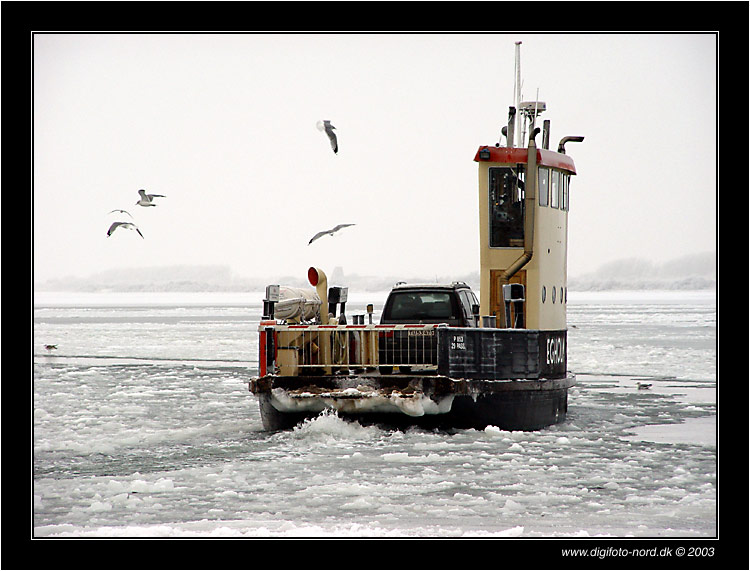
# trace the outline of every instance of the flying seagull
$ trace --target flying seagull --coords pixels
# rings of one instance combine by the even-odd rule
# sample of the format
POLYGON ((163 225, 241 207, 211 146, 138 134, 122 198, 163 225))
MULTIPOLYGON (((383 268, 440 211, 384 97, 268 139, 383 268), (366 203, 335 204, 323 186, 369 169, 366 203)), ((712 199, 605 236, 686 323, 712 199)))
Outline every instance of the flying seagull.
POLYGON ((125 210, 120 209, 116 209, 111 211, 107 214, 109 214, 117 212, 127 214, 131 219, 133 218, 131 214, 125 210))
POLYGON ((142 206, 146 207, 151 206, 157 206, 153 202, 153 198, 158 197, 165 197, 165 195, 155 194, 146 194, 145 190, 141 189, 138 192, 141 198, 136 204, 142 206))
POLYGON ((55 344, 45 344, 45 349, 49 351, 56 349, 57 349, 57 345, 55 344))
POLYGON ((340 224, 329 230, 322 231, 315 234, 309 242, 308 245, 312 244, 314 241, 320 238, 325 235, 329 235, 333 236, 334 233, 344 228, 349 226, 353 226, 355 224, 340 224))
POLYGON ((337 154, 338 150, 337 137, 333 130, 336 129, 332 124, 331 126, 330 120, 323 120, 322 122, 318 121, 316 125, 319 131, 325 131, 329 139, 334 153, 337 154))
POLYGON ((128 222, 113 222, 107 233, 108 238, 117 228, 121 227, 125 229, 135 230, 142 238, 144 238, 142 234, 136 225, 132 223, 128 222))

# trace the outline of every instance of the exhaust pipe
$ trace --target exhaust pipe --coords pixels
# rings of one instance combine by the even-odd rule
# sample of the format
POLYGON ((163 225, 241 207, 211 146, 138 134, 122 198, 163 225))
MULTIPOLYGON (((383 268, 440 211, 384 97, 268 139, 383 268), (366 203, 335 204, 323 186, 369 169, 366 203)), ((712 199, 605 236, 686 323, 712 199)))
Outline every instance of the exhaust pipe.
MULTIPOLYGON (((530 134, 528 147, 526 183, 525 187, 524 238, 524 253, 506 269, 500 277, 500 286, 498 290, 503 291, 503 286, 508 284, 510 279, 532 259, 534 247, 534 232, 535 210, 537 178, 537 149, 534 137, 541 131, 537 126, 530 134)), ((505 304, 499 304, 503 313, 501 323, 506 323, 505 304)))
MULTIPOLYGON (((313 267, 308 268, 308 279, 310 284, 314 286, 321 301, 320 312, 320 323, 323 325, 329 325, 327 286, 327 276, 321 269, 313 267)), ((332 339, 330 335, 324 334, 318 335, 318 345, 324 374, 332 374, 332 369, 330 363, 332 359, 332 339)))
POLYGON ((321 324, 327 325, 329 321, 328 312, 328 301, 327 296, 328 290, 327 281, 327 277, 323 270, 311 266, 308 270, 308 279, 310 284, 315 287, 321 302, 320 311, 320 320, 321 324))
POLYGON ((515 127, 516 108, 512 106, 509 109, 507 129, 506 137, 507 141, 506 146, 509 147, 514 147, 515 127))
POLYGON ((568 142, 582 142, 585 138, 582 136, 564 136, 560 141, 558 147, 558 153, 565 154, 565 144, 568 142))

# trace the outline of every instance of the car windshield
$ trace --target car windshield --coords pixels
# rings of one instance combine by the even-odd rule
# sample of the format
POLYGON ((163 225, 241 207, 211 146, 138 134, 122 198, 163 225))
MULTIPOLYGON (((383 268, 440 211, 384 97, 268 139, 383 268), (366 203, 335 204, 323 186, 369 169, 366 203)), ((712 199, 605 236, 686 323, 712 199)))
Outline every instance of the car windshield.
POLYGON ((451 299, 450 293, 444 292, 398 292, 393 294, 393 298, 391 306, 390 317, 397 320, 416 319, 455 319, 451 299))

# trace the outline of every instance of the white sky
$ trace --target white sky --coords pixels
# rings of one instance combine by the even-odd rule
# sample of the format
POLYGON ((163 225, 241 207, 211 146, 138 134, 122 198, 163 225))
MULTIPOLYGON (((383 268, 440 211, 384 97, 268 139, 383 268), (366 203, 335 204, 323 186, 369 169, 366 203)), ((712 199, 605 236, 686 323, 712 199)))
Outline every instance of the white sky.
POLYGON ((34 36, 34 280, 86 275, 112 268, 188 264, 226 264, 241 276, 305 275, 310 265, 360 274, 402 276, 460 275, 479 269, 476 151, 480 145, 494 145, 513 102, 514 41, 520 40, 524 99, 546 101, 553 150, 564 135, 585 135, 585 142, 567 145, 579 173, 571 182, 569 229, 569 276, 580 275, 616 258, 637 257, 658 261, 716 248, 716 38, 713 34, 313 35, 228 35, 38 34, 34 36), (114 208, 128 209, 146 238, 121 230, 106 236, 114 208), (339 154, 334 156, 327 139, 314 125, 327 118, 338 128, 339 154), (136 206, 139 188, 166 196, 155 209, 136 206), (343 222, 357 224, 307 246, 312 234, 343 222))

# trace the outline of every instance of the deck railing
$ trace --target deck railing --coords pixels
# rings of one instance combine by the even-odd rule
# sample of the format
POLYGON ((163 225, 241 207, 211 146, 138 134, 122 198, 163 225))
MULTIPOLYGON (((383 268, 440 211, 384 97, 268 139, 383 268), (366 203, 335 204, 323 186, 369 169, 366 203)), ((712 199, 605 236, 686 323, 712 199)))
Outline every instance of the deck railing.
POLYGON ((275 373, 284 376, 293 376, 309 374, 319 371, 324 374, 347 369, 371 369, 380 368, 389 372, 397 368, 402 372, 421 371, 437 371, 437 324, 377 325, 282 325, 266 322, 260 326, 260 361, 261 375, 275 373))
POLYGON ((543 330, 450 327, 441 324, 371 325, 288 325, 265 320, 260 326, 260 376, 271 374, 284 376, 327 375, 343 372, 356 373, 377 370, 381 373, 434 374, 463 379, 553 379, 565 376, 567 369, 567 330, 543 330))

